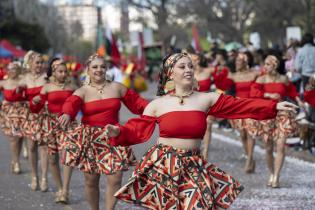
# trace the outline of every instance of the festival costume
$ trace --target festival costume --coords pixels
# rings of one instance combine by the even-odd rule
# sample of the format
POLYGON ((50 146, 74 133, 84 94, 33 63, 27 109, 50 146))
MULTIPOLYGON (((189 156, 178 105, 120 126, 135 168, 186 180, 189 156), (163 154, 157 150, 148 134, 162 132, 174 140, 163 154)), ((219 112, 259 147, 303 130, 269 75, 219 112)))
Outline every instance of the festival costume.
POLYGON ((208 92, 210 90, 211 84, 211 78, 210 78, 203 80, 199 80, 198 83, 198 91, 201 92, 208 92))
MULTIPOLYGON (((248 123, 247 128, 248 133, 252 136, 261 136, 265 140, 272 139, 276 140, 280 138, 286 138, 291 137, 297 135, 298 126, 295 120, 295 114, 291 112, 285 111, 279 111, 275 119, 263 120, 251 125, 248 123)), ((278 82, 271 83, 254 83, 251 87, 250 96, 254 98, 264 98, 264 93, 278 93, 281 97, 280 101, 285 100, 286 97, 289 97, 294 100, 298 95, 295 87, 290 81, 288 85, 284 83, 278 82)))
POLYGON ((31 102, 30 105, 30 110, 34 113, 39 113, 44 107, 47 102, 47 107, 48 111, 44 118, 42 122, 41 137, 47 143, 48 149, 48 154, 52 155, 63 149, 65 132, 68 132, 69 130, 74 128, 77 124, 76 120, 71 121, 69 126, 65 130, 59 127, 58 117, 62 114, 62 107, 67 98, 71 96, 74 91, 72 90, 55 90, 57 91, 52 91, 45 94, 40 94, 40 101, 36 105, 31 102))
MULTIPOLYGON (((38 113, 32 113, 30 109, 30 111, 27 118, 25 122, 22 126, 22 131, 23 133, 27 138, 37 142, 38 145, 45 145, 47 142, 41 136, 42 132, 41 132, 43 120, 45 116, 47 113, 45 109, 43 109, 38 113)), ((27 88, 26 88, 25 92, 25 96, 28 102, 29 109, 32 102, 32 101, 35 96, 39 95, 42 88, 42 86, 37 86, 39 87, 27 88)))
POLYGON ((1 126, 3 131, 5 135, 12 136, 22 137, 23 135, 21 131, 21 125, 24 124, 26 119, 28 115, 28 109, 26 105, 25 99, 23 95, 23 91, 19 92, 21 93, 16 93, 16 89, 3 89, 3 94, 4 100, 2 103, 0 114, 1 116, 1 126))
POLYGON ((127 107, 127 108, 135 114, 142 114, 148 102, 140 97, 137 93, 131 90, 128 90, 123 98, 107 98, 88 102, 84 102, 80 97, 73 95, 67 99, 63 107, 63 113, 71 115, 72 120, 81 108, 83 115, 80 125, 73 130, 67 133, 65 137, 65 152, 62 161, 65 165, 76 167, 81 171, 93 174, 113 174, 118 171, 124 170, 128 170, 130 165, 135 165, 136 160, 131 147, 127 147, 119 146, 115 147, 110 145, 108 141, 105 137, 104 128, 107 124, 115 124, 119 121, 118 116, 121 105, 121 100, 127 107))
MULTIPOLYGON (((243 190, 243 186, 231 176, 214 165, 206 161, 202 156, 199 149, 186 150, 177 148, 163 144, 157 144, 148 150, 136 168, 128 182, 119 190, 114 194, 118 199, 151 209, 162 210, 180 210, 207 209, 228 208, 236 198, 239 193, 243 190)), ((218 100, 210 109, 208 113, 196 110, 184 111, 171 111, 157 117, 143 115, 139 118, 130 119, 124 126, 117 124, 120 128, 120 132, 119 136, 110 139, 110 143, 115 146, 120 145, 126 146, 143 143, 149 140, 157 124, 159 125, 161 137, 169 138, 194 139, 202 139, 206 129, 206 117, 210 115, 220 118, 247 118, 266 119, 276 117, 276 102, 267 100, 239 99, 229 96, 221 95, 218 100)))
POLYGON ((311 90, 305 90, 304 95, 304 100, 312 106, 315 107, 315 89, 311 90))

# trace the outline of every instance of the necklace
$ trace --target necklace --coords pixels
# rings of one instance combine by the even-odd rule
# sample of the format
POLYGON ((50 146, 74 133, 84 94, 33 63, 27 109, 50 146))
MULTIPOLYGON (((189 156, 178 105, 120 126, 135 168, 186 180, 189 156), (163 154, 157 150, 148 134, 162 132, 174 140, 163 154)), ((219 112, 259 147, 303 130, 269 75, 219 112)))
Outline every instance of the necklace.
POLYGON ((66 86, 66 82, 62 83, 52 83, 55 85, 59 87, 61 87, 62 90, 64 90, 66 86))
POLYGON ((91 83, 88 85, 94 88, 99 92, 97 93, 103 94, 104 92, 104 88, 107 84, 107 82, 105 82, 101 87, 97 87, 97 86, 91 84, 91 83))
POLYGON ((176 93, 170 95, 178 98, 179 98, 179 103, 180 105, 184 105, 184 98, 186 98, 193 94, 194 92, 192 89, 191 91, 185 94, 181 95, 177 95, 176 93))
POLYGON ((31 78, 34 83, 38 78, 41 78, 39 77, 43 74, 32 74, 32 77, 31 78))

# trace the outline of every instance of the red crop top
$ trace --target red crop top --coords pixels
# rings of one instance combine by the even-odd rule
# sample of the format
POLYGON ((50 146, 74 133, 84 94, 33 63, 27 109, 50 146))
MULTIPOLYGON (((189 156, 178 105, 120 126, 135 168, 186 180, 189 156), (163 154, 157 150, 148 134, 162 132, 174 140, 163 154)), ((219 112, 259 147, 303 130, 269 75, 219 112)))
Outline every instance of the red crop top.
POLYGON ((276 93, 280 94, 282 100, 287 96, 294 100, 298 95, 297 91, 295 87, 290 81, 288 85, 287 85, 284 83, 278 82, 274 82, 276 83, 253 83, 253 85, 251 87, 250 93, 250 97, 260 98, 264 98, 264 93, 276 93))
POLYGON ((277 115, 276 106, 277 102, 272 100, 239 98, 236 98, 222 94, 214 105, 210 109, 208 113, 196 110, 186 111, 174 111, 168 112, 158 117, 155 117, 143 115, 139 118, 130 119, 125 125, 116 124, 120 127, 120 133, 118 137, 112 138, 110 140, 110 144, 114 146, 128 146, 145 142, 149 140, 155 128, 157 122, 159 125, 161 137, 170 138, 195 139, 202 139, 206 129, 206 118, 208 114, 216 117, 233 119, 244 118, 251 118, 259 120, 273 118, 277 115))
POLYGON ((250 91, 251 85, 255 82, 253 81, 247 81, 245 82, 235 82, 235 88, 236 96, 242 98, 249 98, 250 96, 250 91))
POLYGON ((315 107, 315 89, 311 90, 309 90, 304 92, 304 100, 310 104, 311 106, 315 107))
POLYGON ((203 80, 198 81, 198 87, 199 85, 198 91, 201 92, 206 92, 210 90, 211 82, 211 78, 207 78, 209 79, 203 80))
POLYGON ((55 91, 52 91, 47 93, 46 95, 42 94, 39 95, 41 99, 38 104, 34 105, 32 101, 30 104, 30 108, 32 112, 38 113, 44 106, 46 101, 48 102, 48 110, 50 113, 54 113, 61 114, 62 110, 62 107, 64 103, 69 96, 71 96, 74 91, 72 90, 59 90, 55 91))
POLYGON ((38 86, 40 87, 26 88, 25 95, 27 99, 27 100, 31 101, 33 98, 34 97, 37 95, 39 95, 42 88, 42 86, 38 86))
POLYGON ((121 98, 112 98, 102 99, 84 103, 84 101, 79 97, 75 95, 70 96, 63 105, 62 112, 70 115, 73 120, 81 109, 83 113, 82 123, 92 126, 104 126, 108 124, 116 124, 118 121, 118 114, 121 106, 120 101, 122 101, 132 113, 137 114, 142 114, 145 108, 148 103, 145 99, 141 98, 137 93, 131 90, 128 90, 125 95, 121 98))
POLYGON ((22 101, 26 100, 25 99, 24 94, 22 91, 20 93, 16 93, 16 89, 3 89, 3 94, 4 100, 11 102, 22 101))

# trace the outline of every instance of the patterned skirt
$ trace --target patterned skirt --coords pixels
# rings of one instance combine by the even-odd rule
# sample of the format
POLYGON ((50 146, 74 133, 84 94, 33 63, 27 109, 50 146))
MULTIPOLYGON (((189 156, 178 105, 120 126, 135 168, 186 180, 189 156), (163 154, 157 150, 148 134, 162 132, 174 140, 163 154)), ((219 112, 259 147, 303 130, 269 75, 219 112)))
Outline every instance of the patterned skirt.
POLYGON ((237 130, 241 130, 245 129, 246 125, 246 120, 248 119, 233 119, 228 121, 230 122, 232 128, 237 130))
POLYGON ((33 113, 29 112, 28 116, 25 122, 22 126, 22 131, 23 135, 29 139, 30 139, 37 142, 38 145, 46 145, 47 142, 46 141, 47 139, 42 138, 42 129, 43 119, 46 117, 47 113, 46 109, 44 109, 38 113, 33 113))
POLYGON ((278 140, 276 139, 293 137, 298 135, 298 125, 295 120, 295 114, 291 112, 283 111, 279 111, 276 117, 277 118, 272 119, 257 121, 258 120, 253 120, 252 119, 253 123, 251 126, 247 125, 247 129, 250 135, 255 136, 261 136, 265 141, 269 139, 278 140))
POLYGON ((54 114, 50 113, 43 118, 42 128, 41 132, 43 133, 41 135, 45 142, 47 142, 48 152, 48 154, 52 155, 59 152, 63 150, 65 143, 64 144, 65 137, 67 132, 74 129, 77 125, 77 121, 72 121, 68 127, 64 129, 63 130, 59 125, 58 118, 58 114, 54 114))
POLYGON ((212 164, 207 162, 200 154, 200 150, 185 150, 172 147, 167 145, 157 144, 149 149, 136 168, 128 182, 122 188, 116 192, 115 197, 121 200, 145 207, 150 209, 161 210, 188 210, 207 209, 228 208, 243 189, 243 186, 231 176, 212 164))
POLYGON ((73 130, 67 133, 64 139, 64 151, 62 159, 62 163, 69 166, 76 167, 81 171, 93 174, 113 174, 119 171, 128 170, 131 165, 136 165, 136 159, 133 152, 131 147, 124 147, 120 146, 114 147, 110 145, 108 140, 105 138, 104 129, 103 127, 95 127, 81 124, 73 130))
POLYGON ((1 119, 1 127, 4 134, 8 136, 23 137, 22 129, 21 124, 22 126, 25 122, 27 118, 28 114, 28 110, 27 106, 25 102, 8 102, 4 101, 2 105, 0 113, 1 119))

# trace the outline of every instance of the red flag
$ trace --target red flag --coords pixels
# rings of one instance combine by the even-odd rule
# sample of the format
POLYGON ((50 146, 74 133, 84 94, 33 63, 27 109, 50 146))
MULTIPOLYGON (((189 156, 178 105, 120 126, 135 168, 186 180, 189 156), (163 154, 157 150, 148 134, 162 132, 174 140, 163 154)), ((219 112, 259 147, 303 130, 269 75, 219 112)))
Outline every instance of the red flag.
POLYGON ((197 52, 201 52, 202 51, 200 45, 198 30, 196 24, 193 24, 192 27, 192 44, 195 49, 197 52))

